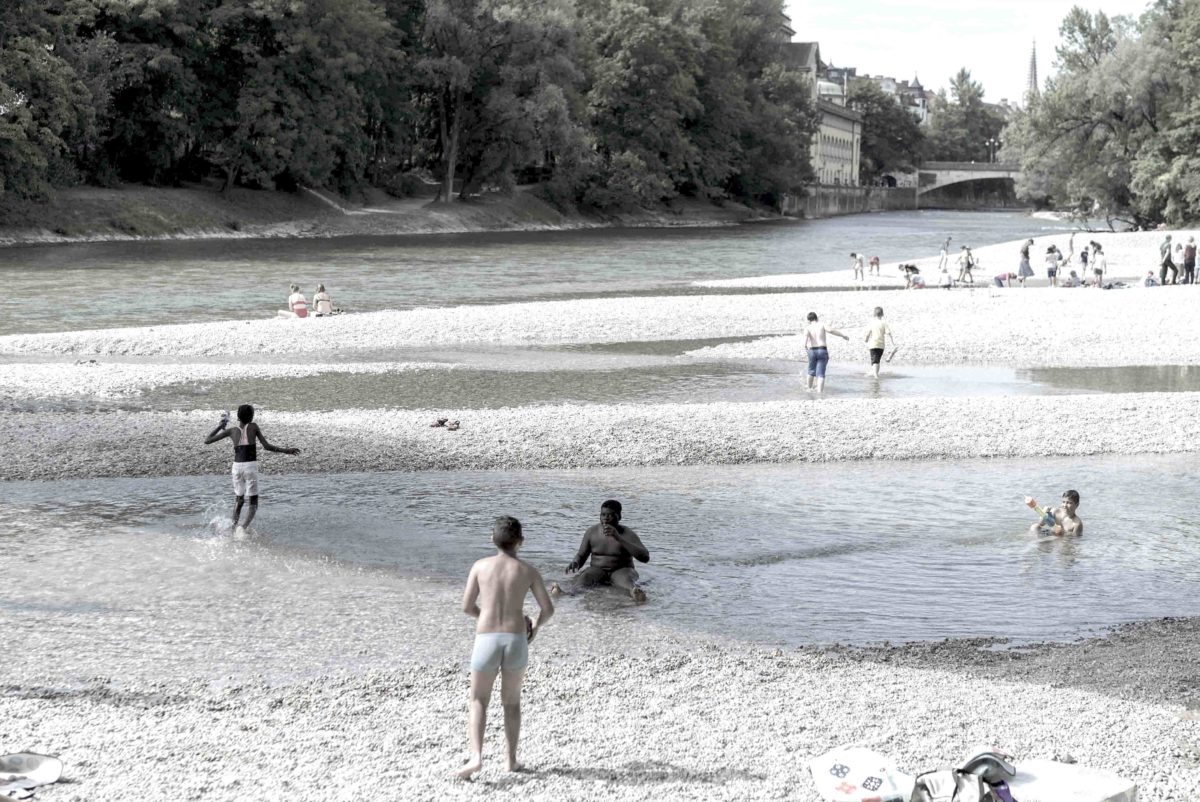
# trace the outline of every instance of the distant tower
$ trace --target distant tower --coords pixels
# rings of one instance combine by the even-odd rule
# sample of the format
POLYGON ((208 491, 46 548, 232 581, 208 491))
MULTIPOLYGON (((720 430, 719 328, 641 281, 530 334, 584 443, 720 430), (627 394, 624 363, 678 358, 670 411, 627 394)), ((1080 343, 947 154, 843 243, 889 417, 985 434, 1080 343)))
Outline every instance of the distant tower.
POLYGON ((1040 96, 1037 66, 1036 45, 1036 40, 1034 40, 1031 52, 1027 78, 1027 86, 1025 94, 1025 98, 1026 106, 1030 104, 1040 96))

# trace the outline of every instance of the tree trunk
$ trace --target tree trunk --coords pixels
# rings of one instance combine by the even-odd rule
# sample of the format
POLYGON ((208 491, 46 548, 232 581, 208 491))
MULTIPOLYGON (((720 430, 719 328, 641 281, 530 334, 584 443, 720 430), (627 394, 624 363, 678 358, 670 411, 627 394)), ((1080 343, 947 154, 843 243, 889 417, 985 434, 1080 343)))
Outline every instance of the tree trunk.
POLYGON ((453 186, 456 169, 457 155, 461 125, 462 89, 455 89, 453 107, 448 114, 444 111, 441 121, 441 125, 444 150, 445 166, 442 194, 445 202, 452 202, 454 198, 453 193, 453 186), (447 116, 453 117, 447 121, 447 116))

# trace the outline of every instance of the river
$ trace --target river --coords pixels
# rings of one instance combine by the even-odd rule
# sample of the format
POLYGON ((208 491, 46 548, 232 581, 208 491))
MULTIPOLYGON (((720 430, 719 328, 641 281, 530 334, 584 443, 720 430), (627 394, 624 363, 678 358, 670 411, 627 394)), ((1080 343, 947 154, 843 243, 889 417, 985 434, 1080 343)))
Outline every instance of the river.
MULTIPOLYGON (((564 602, 564 631, 581 638, 605 620, 643 616, 670 631, 790 644, 996 636, 1022 642, 1071 638, 1119 623, 1166 615, 1200 615, 1200 529, 1186 507, 1197 472, 1188 456, 1157 457, 721 466, 563 471, 487 471, 286 475, 283 461, 271 462, 257 535, 235 542, 227 532, 227 476, 8 483, 0 513, 12 525, 6 552, 25 580, 0 586, 0 620, 14 639, 48 639, 94 654, 93 670, 165 671, 310 673, 318 667, 381 666, 398 654, 386 641, 386 618, 354 618, 372 610, 429 611, 450 604, 471 561, 486 554, 490 517, 507 512, 526 521, 529 559, 549 575, 559 576, 603 498, 619 497, 653 555, 643 574, 652 601, 642 608, 606 591, 564 602), (1069 484, 1081 490, 1088 535, 1079 541, 1032 538, 1020 496, 1029 491, 1050 502, 1069 484), (355 620, 343 643, 313 642, 312 631, 335 632, 355 620)), ((693 281, 846 267, 851 249, 891 259, 928 256, 946 236, 977 246, 1067 227, 1017 214, 911 212, 721 228, 472 235, 375 240, 211 241, 97 244, 0 250, 0 269, 20 312, 0 319, 3 334, 270 316, 289 282, 324 283, 349 311, 697 292, 693 281)), ((32 397, 7 402, 6 413, 50 415, 62 407, 104 414, 221 408, 236 393, 279 409, 437 408, 450 398, 459 409, 559 404, 754 401, 788 398, 800 392, 800 379, 791 363, 679 360, 696 342, 634 342, 404 354, 404 358, 455 361, 455 368, 377 375, 323 374, 303 381, 241 378, 170 384, 115 399, 32 397)), ((1095 371, 912 367, 879 384, 844 374, 834 393, 859 397, 1032 394, 1197 389, 1200 371, 1167 367, 1095 371)), ((446 640, 433 633, 408 651, 439 654, 446 640)))

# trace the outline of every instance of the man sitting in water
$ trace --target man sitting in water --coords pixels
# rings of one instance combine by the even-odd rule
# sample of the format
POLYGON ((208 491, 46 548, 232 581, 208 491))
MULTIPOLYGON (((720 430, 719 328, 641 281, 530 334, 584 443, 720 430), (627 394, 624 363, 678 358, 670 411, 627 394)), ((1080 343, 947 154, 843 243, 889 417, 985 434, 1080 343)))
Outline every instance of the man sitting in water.
POLYGON ((619 501, 609 499, 602 503, 599 522, 585 530, 578 552, 566 569, 567 574, 579 572, 576 576, 560 585, 557 581, 551 584, 550 593, 572 595, 580 589, 603 584, 610 584, 627 592, 636 602, 645 602, 646 594, 637 583, 638 575, 633 566, 633 558, 643 563, 649 563, 649 553, 634 530, 620 524, 622 507, 619 501), (581 571, 590 554, 591 566, 581 571))
POLYGON ((1041 516, 1040 520, 1031 526, 1031 532, 1036 534, 1045 529, 1052 535, 1059 536, 1081 536, 1083 532, 1083 522, 1077 515, 1077 509, 1081 498, 1076 490, 1069 490, 1063 493, 1060 508, 1042 509, 1032 497, 1026 497, 1025 503, 1041 516))
POLYGON ((234 460, 232 466, 232 478, 236 500, 232 518, 235 529, 247 529, 256 515, 259 498, 256 441, 260 441, 268 451, 293 455, 300 454, 299 448, 282 448, 269 444, 258 425, 253 423, 254 409, 252 405, 244 404, 237 409, 239 425, 228 429, 228 413, 223 414, 218 425, 205 440, 205 444, 211 444, 228 437, 234 441, 234 460), (250 497, 250 508, 243 525, 237 525, 247 493, 250 497))

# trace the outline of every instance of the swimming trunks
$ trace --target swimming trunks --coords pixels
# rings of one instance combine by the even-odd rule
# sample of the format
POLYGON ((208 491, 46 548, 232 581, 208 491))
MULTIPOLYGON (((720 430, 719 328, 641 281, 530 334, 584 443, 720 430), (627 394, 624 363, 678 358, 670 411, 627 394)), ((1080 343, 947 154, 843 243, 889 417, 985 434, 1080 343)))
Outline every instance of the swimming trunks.
POLYGON ((884 349, 882 348, 869 348, 870 356, 870 361, 872 365, 880 364, 884 349))
POLYGON ((477 633, 475 639, 474 647, 471 659, 471 667, 473 671, 494 673, 501 668, 506 671, 513 671, 524 669, 528 662, 528 643, 525 633, 477 633))
POLYGON ((231 472, 235 496, 241 497, 246 495, 259 496, 258 478, 258 468, 256 460, 247 462, 233 462, 231 472))

